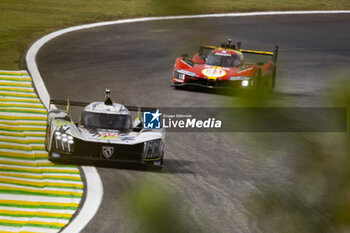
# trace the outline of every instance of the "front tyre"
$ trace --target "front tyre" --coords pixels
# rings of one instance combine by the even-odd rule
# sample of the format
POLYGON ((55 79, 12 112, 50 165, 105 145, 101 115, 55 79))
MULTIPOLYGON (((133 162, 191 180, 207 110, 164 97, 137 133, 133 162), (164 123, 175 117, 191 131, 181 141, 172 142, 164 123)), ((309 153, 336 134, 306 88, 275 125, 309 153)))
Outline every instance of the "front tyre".
POLYGON ((48 123, 46 127, 45 143, 45 150, 49 152, 49 148, 50 134, 50 126, 48 123))
POLYGON ((164 151, 160 157, 159 164, 153 164, 153 169, 159 171, 163 169, 164 165, 164 151))
POLYGON ((52 162, 53 162, 52 151, 52 150, 48 152, 48 160, 52 162))
POLYGON ((174 84, 173 86, 176 90, 180 90, 183 89, 183 86, 178 86, 174 84))

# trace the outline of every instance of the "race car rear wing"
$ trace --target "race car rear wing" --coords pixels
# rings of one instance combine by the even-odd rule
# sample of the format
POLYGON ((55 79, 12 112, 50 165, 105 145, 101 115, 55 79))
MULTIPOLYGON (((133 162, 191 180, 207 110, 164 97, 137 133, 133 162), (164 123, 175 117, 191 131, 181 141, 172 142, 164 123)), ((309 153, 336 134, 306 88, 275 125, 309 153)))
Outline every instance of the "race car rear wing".
POLYGON ((273 52, 259 51, 253 50, 249 50, 239 49, 240 52, 245 53, 260 55, 265 55, 272 56, 272 60, 275 64, 276 63, 278 54, 278 45, 276 45, 274 50, 273 52))
MULTIPOLYGON (((89 102, 76 101, 64 100, 50 99, 50 105, 52 104, 59 105, 63 105, 67 106, 67 111, 68 113, 69 106, 74 106, 85 107, 91 103, 89 102)), ((143 112, 150 111, 155 111, 158 109, 155 107, 147 107, 131 106, 123 105, 130 111, 139 111, 143 112)))
POLYGON ((214 49, 222 49, 227 50, 238 51, 244 53, 260 55, 271 56, 272 58, 271 60, 275 63, 276 63, 278 54, 278 45, 276 45, 274 51, 270 52, 271 51, 265 51, 249 50, 241 49, 241 42, 235 43, 237 44, 232 44, 232 40, 229 39, 227 44, 224 43, 219 46, 213 46, 203 45, 203 39, 202 41, 199 50, 199 55, 206 54, 210 53, 208 52, 214 49))

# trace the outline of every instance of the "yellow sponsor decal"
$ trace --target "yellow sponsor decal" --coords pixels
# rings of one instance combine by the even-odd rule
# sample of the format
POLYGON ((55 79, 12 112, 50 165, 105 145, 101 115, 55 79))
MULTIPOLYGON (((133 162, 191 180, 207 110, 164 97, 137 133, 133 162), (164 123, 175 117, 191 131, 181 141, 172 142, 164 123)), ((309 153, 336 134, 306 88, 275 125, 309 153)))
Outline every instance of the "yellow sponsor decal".
POLYGON ((63 120, 56 120, 52 121, 55 122, 53 123, 60 127, 61 126, 65 124, 71 125, 75 125, 73 124, 75 123, 63 120))

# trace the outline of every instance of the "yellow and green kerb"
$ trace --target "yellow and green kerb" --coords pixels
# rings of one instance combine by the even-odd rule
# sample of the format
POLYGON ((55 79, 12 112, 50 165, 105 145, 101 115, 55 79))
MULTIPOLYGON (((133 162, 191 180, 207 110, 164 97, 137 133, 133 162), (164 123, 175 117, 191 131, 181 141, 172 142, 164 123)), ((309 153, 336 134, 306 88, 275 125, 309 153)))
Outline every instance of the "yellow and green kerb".
POLYGON ((0 71, 0 232, 57 232, 67 224, 77 209, 83 194, 83 184, 78 167, 67 165, 56 165, 47 160, 47 153, 44 147, 46 124, 46 110, 40 101, 33 87, 31 78, 26 71, 0 71))

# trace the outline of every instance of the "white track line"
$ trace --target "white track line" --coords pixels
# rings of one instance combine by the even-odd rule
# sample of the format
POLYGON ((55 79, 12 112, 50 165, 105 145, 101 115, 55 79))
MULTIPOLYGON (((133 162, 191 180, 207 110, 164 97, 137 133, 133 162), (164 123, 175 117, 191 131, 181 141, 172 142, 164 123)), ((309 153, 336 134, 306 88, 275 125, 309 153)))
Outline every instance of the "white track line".
POLYGON ((85 166, 83 168, 86 180, 86 184, 87 188, 86 197, 84 204, 78 215, 74 218, 72 222, 61 231, 61 233, 74 233, 82 231, 83 229, 96 213, 102 200, 103 188, 101 180, 97 172, 95 167, 91 167, 85 166), (97 197, 100 200, 96 200, 97 197), (97 186, 95 185, 100 184, 97 186))
MULTIPOLYGON (((40 48, 49 41, 57 37, 66 33, 75 31, 97 27, 119 24, 161 20, 187 19, 196 18, 232 17, 266 16, 285 15, 301 15, 324 14, 349 14, 350 10, 335 10, 331 11, 282 11, 262 12, 240 13, 214 14, 179 16, 153 17, 149 17, 132 19, 128 19, 95 23, 71 27, 53 32, 43 37, 34 43, 29 49, 26 55, 26 61, 28 70, 31 75, 39 96, 45 107, 48 108, 49 104, 50 96, 46 88, 37 66, 36 61, 36 56, 40 48)), ((87 193, 84 205, 79 213, 67 227, 61 233, 80 232, 96 213, 102 200, 103 192, 103 185, 95 167, 87 167, 83 166, 82 168, 86 177, 87 193)))

